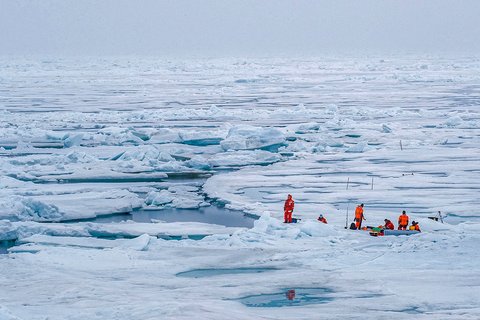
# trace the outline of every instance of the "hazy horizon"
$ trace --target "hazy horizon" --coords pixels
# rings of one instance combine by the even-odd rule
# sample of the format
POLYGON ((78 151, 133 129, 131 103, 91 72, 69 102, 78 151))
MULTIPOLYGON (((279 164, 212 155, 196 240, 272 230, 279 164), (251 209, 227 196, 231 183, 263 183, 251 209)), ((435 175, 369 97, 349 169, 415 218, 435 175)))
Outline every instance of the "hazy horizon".
POLYGON ((26 56, 35 55, 58 56, 157 56, 174 57, 299 56, 401 54, 480 55, 480 1, 431 0, 421 1, 408 0, 402 1, 383 0, 349 1, 300 0, 296 1, 268 0, 220 1, 216 0, 194 1, 181 0, 171 1, 146 0, 140 3, 125 0, 85 1, 63 0, 22 0, 16 1, 0 0, 0 55, 26 56))

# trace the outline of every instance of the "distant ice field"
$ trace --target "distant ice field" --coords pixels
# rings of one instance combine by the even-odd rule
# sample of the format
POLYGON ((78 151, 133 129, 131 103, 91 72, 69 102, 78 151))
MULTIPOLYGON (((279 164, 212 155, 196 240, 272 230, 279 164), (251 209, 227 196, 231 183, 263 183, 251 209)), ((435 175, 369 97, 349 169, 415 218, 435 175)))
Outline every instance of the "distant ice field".
POLYGON ((480 102, 480 61, 476 58, 441 59, 430 57, 326 59, 224 59, 175 61, 149 58, 73 59, 0 59, 0 108, 2 112, 0 138, 2 176, 33 183, 37 195, 52 187, 43 183, 122 182, 153 184, 174 177, 194 177, 220 170, 235 171, 226 176, 219 174, 208 182, 210 196, 237 208, 261 214, 266 202, 269 210, 281 213, 281 200, 289 191, 305 201, 298 201, 300 215, 313 215, 321 211, 345 210, 348 203, 369 202, 371 209, 394 214, 403 208, 425 215, 440 210, 459 221, 476 217, 479 170, 477 162, 480 126, 478 106, 480 102), (247 172, 268 174, 269 182, 279 176, 267 189, 262 183, 251 186, 241 167, 250 167, 247 172), (251 201, 261 203, 259 209, 246 208, 251 201), (246 196, 239 202, 234 200, 242 191, 246 196), (373 177, 374 192, 364 193, 371 188, 373 177), (349 190, 345 190, 347 180, 351 180, 349 190))
POLYGON ((264 59, 207 59, 173 60, 133 57, 111 58, 0 58, 0 278, 0 319, 206 319, 312 319, 321 313, 327 319, 364 319, 403 319, 414 314, 419 319, 477 319, 480 315, 478 291, 480 252, 477 245, 480 222, 480 58, 472 57, 391 56, 387 57, 264 59), (396 223, 401 210, 406 210, 412 220, 420 221, 421 235, 371 238, 367 233, 343 229, 351 222, 356 204, 365 203, 366 225, 379 226, 387 217, 396 223), (283 202, 289 193, 295 198, 294 216, 302 220, 296 225, 283 225, 283 202), (446 224, 427 219, 441 211, 446 224), (315 221, 320 213, 328 219, 328 226, 315 221), (189 279, 180 274, 203 274, 189 279))

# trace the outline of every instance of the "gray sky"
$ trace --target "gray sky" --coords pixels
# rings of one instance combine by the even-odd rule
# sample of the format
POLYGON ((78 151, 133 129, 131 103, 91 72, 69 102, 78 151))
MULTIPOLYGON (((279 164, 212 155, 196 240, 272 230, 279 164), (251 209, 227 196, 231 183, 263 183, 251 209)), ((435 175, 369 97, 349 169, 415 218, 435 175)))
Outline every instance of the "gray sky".
POLYGON ((480 54, 480 0, 308 0, 77 0, 0 0, 0 54, 99 55, 117 55, 129 54, 199 56, 262 55, 308 55, 338 53, 345 54, 387 52, 454 53, 480 54))

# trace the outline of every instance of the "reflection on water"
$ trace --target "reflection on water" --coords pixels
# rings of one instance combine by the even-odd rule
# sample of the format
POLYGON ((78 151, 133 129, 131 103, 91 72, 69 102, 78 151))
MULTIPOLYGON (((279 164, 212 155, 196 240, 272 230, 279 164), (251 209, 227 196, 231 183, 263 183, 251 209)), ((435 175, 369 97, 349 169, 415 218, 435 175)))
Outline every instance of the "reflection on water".
POLYGON ((286 294, 287 299, 292 301, 293 300, 295 299, 295 289, 291 289, 287 291, 286 294))
POLYGON ((280 292, 271 294, 261 294, 246 296, 237 300, 249 307, 277 307, 300 306, 312 304, 320 304, 332 301, 334 298, 328 295, 334 292, 328 288, 300 288, 294 289, 288 288, 290 289, 284 289, 280 292))
POLYGON ((183 209, 167 208, 156 210, 142 210, 133 212, 130 214, 126 214, 98 217, 89 221, 93 222, 104 223, 118 222, 130 220, 137 222, 149 223, 158 221, 169 222, 198 222, 222 225, 229 227, 244 227, 249 228, 253 227, 255 219, 246 215, 242 212, 214 206, 209 206, 196 209, 183 209))

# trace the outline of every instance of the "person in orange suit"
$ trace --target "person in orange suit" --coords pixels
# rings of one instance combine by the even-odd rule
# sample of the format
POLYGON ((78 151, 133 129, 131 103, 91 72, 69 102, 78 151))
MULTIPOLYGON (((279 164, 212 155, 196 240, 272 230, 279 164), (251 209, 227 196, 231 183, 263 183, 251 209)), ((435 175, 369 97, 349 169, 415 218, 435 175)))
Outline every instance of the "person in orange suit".
POLYGON ((285 202, 284 207, 284 223, 292 223, 292 215, 294 208, 294 201, 291 194, 288 194, 288 196, 285 202))
POLYGON ((406 216, 406 211, 402 211, 402 214, 399 216, 398 221, 398 230, 407 230, 407 229, 409 222, 409 218, 407 214, 406 216))
POLYGON ((363 210, 364 204, 362 203, 356 207, 355 214, 355 220, 354 218, 356 229, 358 230, 361 228, 362 220, 366 220, 364 216, 364 214, 363 210))
POLYGON ((317 220, 323 223, 327 224, 327 220, 326 219, 322 214, 320 214, 317 220))
POLYGON ((394 224, 388 219, 383 220, 385 221, 384 229, 385 227, 385 229, 394 230, 394 224))

